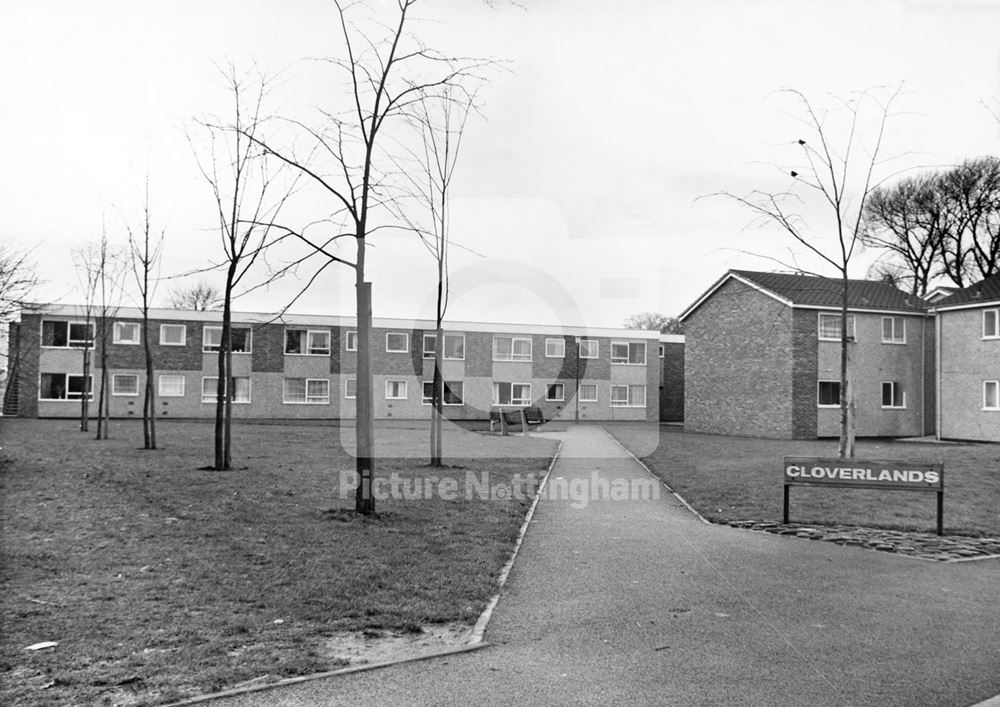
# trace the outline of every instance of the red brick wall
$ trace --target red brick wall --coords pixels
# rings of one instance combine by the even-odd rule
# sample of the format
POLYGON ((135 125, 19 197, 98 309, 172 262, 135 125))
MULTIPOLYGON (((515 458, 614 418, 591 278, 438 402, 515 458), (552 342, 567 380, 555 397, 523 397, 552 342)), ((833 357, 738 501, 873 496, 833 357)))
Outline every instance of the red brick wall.
POLYGON ((667 422, 680 422, 684 420, 684 397, 685 385, 684 378, 685 356, 685 343, 665 342, 660 344, 664 349, 664 357, 660 359, 661 369, 661 386, 659 405, 659 420, 667 422))

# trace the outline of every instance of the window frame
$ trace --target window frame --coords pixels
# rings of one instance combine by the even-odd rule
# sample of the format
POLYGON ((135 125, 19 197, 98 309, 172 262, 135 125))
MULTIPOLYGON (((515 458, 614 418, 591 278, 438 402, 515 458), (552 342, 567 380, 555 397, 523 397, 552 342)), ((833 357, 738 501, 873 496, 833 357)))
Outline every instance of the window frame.
POLYGON ((843 398, 843 393, 840 380, 825 379, 821 379, 817 381, 817 388, 816 403, 818 408, 825 409, 840 409, 843 398), (835 385, 838 393, 836 403, 825 403, 821 402, 821 392, 823 384, 835 385))
POLYGON ((284 337, 284 355, 303 356, 330 356, 332 352, 332 335, 330 329, 312 329, 296 327, 286 327, 284 337), (300 342, 300 346, 304 351, 294 352, 288 352, 288 334, 291 332, 298 332, 305 335, 300 342), (327 343, 326 347, 318 351, 314 351, 313 335, 320 334, 325 335, 327 339, 327 343))
POLYGON ((614 384, 610 386, 610 407, 615 408, 647 408, 646 386, 638 384, 614 384), (626 391, 625 401, 623 405, 620 400, 616 402, 615 397, 615 389, 622 389, 623 387, 626 391), (642 390, 642 403, 638 404, 633 402, 633 390, 642 390))
POLYGON ((619 341, 612 341, 610 345, 610 363, 617 365, 622 365, 645 366, 647 359, 647 348, 645 342, 634 342, 617 340, 619 341), (632 361, 633 346, 642 351, 642 362, 632 361), (626 346, 626 355, 623 360, 620 355, 616 357, 615 350, 616 345, 617 347, 626 346))
POLYGON ((597 339, 580 339, 578 342, 578 359, 589 359, 591 360, 600 358, 600 341, 597 339), (585 355, 584 350, 584 344, 591 345, 592 343, 594 347, 594 351, 593 355, 585 355))
POLYGON ((518 382, 514 381, 493 381, 491 390, 492 396, 492 405, 495 407, 527 407, 531 406, 531 383, 518 382), (504 403, 500 401, 501 397, 500 392, 503 385, 510 386, 510 402, 504 403), (514 393, 515 386, 522 388, 526 396, 515 398, 514 393))
POLYGON ((346 330, 345 333, 345 351, 351 351, 356 352, 358 345, 358 335, 356 330, 346 330), (353 348, 351 345, 352 337, 354 343, 353 348))
POLYGON ((128 321, 114 321, 112 329, 112 343, 122 345, 138 345, 141 343, 142 329, 141 323, 128 321), (120 328, 128 326, 135 328, 135 339, 125 339, 120 336, 120 328))
POLYGON ((344 384, 343 388, 344 394, 344 399, 356 400, 357 396, 356 383, 357 383, 356 378, 346 377, 348 378, 344 378, 344 384), (353 395, 350 394, 350 383, 354 383, 355 390, 353 395))
POLYGON ((179 374, 162 373, 158 374, 157 387, 158 396, 162 398, 169 397, 184 397, 186 390, 186 376, 179 374), (175 378, 180 379, 181 382, 179 394, 173 393, 165 393, 163 387, 163 378, 175 378))
POLYGON ((493 337, 493 362, 527 362, 529 363, 533 361, 533 340, 531 336, 508 335, 503 335, 495 334, 493 337), (498 341, 508 339, 511 341, 510 350, 510 357, 503 357, 498 350, 497 345, 498 341), (527 341, 527 354, 517 354, 515 350, 517 342, 523 344, 527 341))
POLYGON ((407 354, 410 350, 409 339, 409 333, 407 332, 390 331, 385 333, 385 353, 407 354), (391 336, 403 336, 405 342, 403 348, 389 348, 389 341, 391 336))
MULTIPOLYGON (((83 379, 83 374, 73 374, 61 372, 39 372, 38 395, 39 402, 78 402, 83 399, 83 393, 70 395, 69 382, 70 378, 83 379), (64 397, 58 398, 43 398, 42 395, 43 388, 42 383, 42 376, 46 375, 51 376, 63 376, 63 385, 64 397)), ((89 392, 88 401, 94 400, 94 395, 93 374, 88 375, 89 383, 89 392)))
POLYGON ((661 343, 662 344, 658 344, 658 358, 662 359, 665 358, 665 345, 661 343))
MULTIPOLYGON (((455 407, 464 405, 464 381, 452 381, 442 380, 444 388, 443 393, 442 406, 450 406, 455 407), (454 393, 455 386, 460 387, 461 393, 458 397, 459 402, 449 402, 448 392, 454 393)), ((427 386, 433 386, 433 380, 429 381, 422 381, 421 394, 421 404, 425 406, 431 406, 434 398, 426 396, 427 386)))
POLYGON ((137 397, 139 394, 139 374, 121 373, 112 374, 111 387, 111 395, 115 397, 137 397), (135 381, 135 388, 134 392, 116 392, 116 385, 119 379, 124 379, 126 378, 133 378, 135 381))
MULTIPOLYGON (((253 327, 248 325, 230 325, 230 339, 231 353, 236 354, 252 354, 252 341, 253 327), (232 347, 233 342, 232 335, 235 330, 246 330, 246 348, 242 350, 237 350, 232 347)), ((202 353, 218 353, 221 347, 222 329, 222 325, 211 325, 205 324, 203 328, 202 353), (215 331, 219 331, 219 344, 208 344, 208 334, 209 330, 215 331)))
POLYGON ((895 315, 890 315, 881 317, 882 333, 882 344, 901 345, 906 345, 906 321, 904 317, 895 315), (891 322, 891 334, 890 338, 886 338, 886 321, 891 322), (896 326, 897 322, 901 325, 902 333, 901 337, 897 336, 896 326))
POLYGON ((186 345, 187 324, 165 323, 161 323, 159 329, 159 345, 164 346, 173 346, 182 347, 186 345), (182 334, 180 342, 173 342, 165 341, 164 336, 166 329, 177 328, 181 330, 182 334))
POLYGON ((982 387, 982 410, 988 412, 1000 412, 1000 380, 992 379, 994 380, 984 380, 982 387), (993 397, 995 404, 994 406, 987 406, 987 391, 990 386, 994 388, 993 397))
POLYGON ((564 338, 545 338, 545 358, 565 358, 566 342, 564 338), (550 344, 557 344, 560 351, 560 353, 550 353, 550 344))
POLYGON ((881 405, 882 409, 906 409, 906 392, 898 381, 881 381, 881 405), (888 388, 890 404, 886 404, 887 385, 888 388), (897 398, 897 394, 899 394, 899 404, 896 404, 897 398))
POLYGON ((577 395, 580 402, 599 402, 599 386, 595 383, 578 383, 577 395), (585 387, 593 387, 594 394, 593 398, 587 398, 583 397, 582 389, 585 387))
POLYGON ((42 319, 40 323, 40 347, 52 349, 68 349, 93 348, 96 338, 96 322, 76 319, 69 320, 47 319, 42 319), (45 339, 44 334, 46 323, 64 325, 66 345, 48 344, 44 343, 45 339), (90 337, 89 341, 85 339, 74 339, 72 336, 72 329, 74 325, 78 326, 82 325, 87 327, 88 323, 90 328, 90 337))
POLYGON ((982 328, 982 340, 993 340, 1000 339, 1000 308, 983 309, 982 328), (987 334, 987 325, 988 315, 992 315, 993 327, 993 333, 987 334))
MULTIPOLYGON (((839 333, 835 336, 824 336, 823 329, 823 321, 824 317, 833 318, 837 321, 839 329, 841 318, 840 312, 835 313, 818 311, 817 328, 817 336, 819 341, 826 341, 841 342, 841 336, 839 333)), ((856 341, 856 316, 852 313, 848 313, 848 325, 849 332, 847 337, 848 341, 856 341)))
POLYGON ((387 400, 408 400, 408 381, 404 379, 386 379, 384 388, 385 398, 387 400), (390 395, 390 386, 401 387, 402 395, 390 395))
POLYGON ((565 383, 557 382, 546 384, 546 390, 545 401, 550 402, 565 402, 565 383), (558 387, 561 391, 558 397, 551 397, 552 389, 558 387))
MULTIPOLYGON (((444 332, 444 350, 442 353, 442 360, 465 360, 465 334, 444 332), (449 337, 454 338, 458 337, 461 341, 461 356, 457 357, 448 355, 448 341, 449 337)), ((425 360, 433 360, 435 356, 436 343, 437 335, 433 333, 424 333, 422 340, 422 358, 425 360), (428 339, 434 340, 434 346, 430 349, 426 348, 428 339)))
POLYGON ((295 405, 326 405, 330 403, 330 380, 326 378, 292 377, 283 377, 282 394, 282 404, 295 405), (288 381, 303 381, 303 400, 288 400, 288 381), (326 384, 326 396, 310 396, 309 391, 309 386, 310 382, 321 382, 326 384))
MULTIPOLYGON (((217 403, 217 388, 218 376, 202 376, 201 397, 201 403, 212 404, 217 403), (205 383, 208 379, 217 382, 213 387, 213 392, 210 399, 206 396, 205 389, 205 383)), ((247 396, 246 400, 242 400, 232 397, 232 403, 242 405, 252 403, 252 376, 229 376, 234 383, 237 379, 247 380, 247 396)), ((224 388, 224 394, 228 396, 229 394, 228 390, 224 388)), ((237 386, 233 384, 234 392, 237 386)))

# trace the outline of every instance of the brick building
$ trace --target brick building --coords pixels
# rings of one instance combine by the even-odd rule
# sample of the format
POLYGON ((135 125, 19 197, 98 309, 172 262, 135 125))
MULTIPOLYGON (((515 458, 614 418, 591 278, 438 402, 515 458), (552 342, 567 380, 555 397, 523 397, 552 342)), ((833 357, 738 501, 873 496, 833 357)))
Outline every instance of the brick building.
MULTIPOLYGON (((839 434, 840 377, 841 281, 801 275, 731 270, 717 281, 679 317, 685 326, 685 428, 693 431, 779 438, 833 437, 839 434)), ((849 286, 850 379, 856 404, 856 427, 858 436, 921 436, 935 431, 935 406, 933 378, 935 346, 933 322, 922 301, 882 282, 851 280, 849 286)))
MULTIPOLYGON (((548 420, 658 420, 663 366, 658 356, 659 332, 457 322, 448 324, 443 343, 446 416, 458 420, 487 419, 490 408, 540 407, 548 420)), ((264 314, 233 313, 233 415, 237 418, 278 419, 339 419, 355 417, 356 326, 353 317, 287 316, 277 321, 264 314)), ((20 322, 11 326, 10 355, 16 366, 5 400, 5 413, 29 417, 75 417, 87 385, 83 379, 83 344, 96 330, 92 322, 89 330, 81 307, 52 305, 23 315, 20 322)), ((219 312, 151 310, 150 333, 157 374, 156 413, 162 418, 197 418, 214 416, 217 379, 217 354, 221 331, 219 312)), ((375 415, 379 419, 429 419, 435 336, 431 321, 375 319, 372 337, 375 415)), ((145 379, 140 311, 123 307, 112 320, 108 346, 111 416, 122 418, 141 416, 145 379)), ((90 352, 93 382, 100 357, 99 341, 90 352)))
POLYGON ((1000 273, 936 301, 931 311, 935 314, 938 346, 937 374, 939 438, 1000 442, 1000 273))

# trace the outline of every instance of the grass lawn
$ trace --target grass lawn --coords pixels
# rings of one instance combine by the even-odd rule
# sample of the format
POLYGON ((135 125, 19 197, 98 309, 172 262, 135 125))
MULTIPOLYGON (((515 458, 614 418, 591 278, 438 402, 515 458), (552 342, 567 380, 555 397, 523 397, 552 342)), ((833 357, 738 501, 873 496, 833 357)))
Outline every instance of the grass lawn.
MULTIPOLYGON (((620 424, 607 427, 609 432, 640 457, 653 472, 709 520, 721 522, 743 520, 782 522, 783 456, 836 456, 837 441, 788 441, 687 433, 676 427, 620 424)), ((856 447, 857 458, 943 461, 945 471, 944 534, 1000 538, 1000 444, 963 445, 861 440, 856 447)), ((848 525, 934 532, 936 525, 936 493, 804 487, 790 490, 790 522, 821 525, 848 525)))
POLYGON ((492 484, 508 482, 513 474, 543 473, 556 446, 552 441, 454 431, 444 437, 447 470, 426 467, 427 432, 423 429, 395 429, 378 433, 379 477, 395 472, 403 479, 452 476, 458 488, 455 500, 379 500, 373 519, 353 515, 353 500, 338 497, 338 471, 353 469, 353 459, 340 446, 342 430, 327 426, 234 424, 234 472, 198 470, 211 462, 213 425, 193 422, 158 422, 159 451, 142 451, 139 421, 114 422, 112 440, 97 442, 72 421, 0 419, 0 530, 2 534, 0 672, 0 703, 7 705, 78 704, 156 704, 223 688, 267 674, 272 679, 337 668, 337 660, 323 651, 323 640, 331 631, 373 628, 412 629, 438 622, 474 622, 496 588, 495 580, 510 551, 530 499, 481 500, 464 495, 466 472, 487 473, 492 484), (44 641, 59 641, 55 649, 27 651, 25 647, 44 641))

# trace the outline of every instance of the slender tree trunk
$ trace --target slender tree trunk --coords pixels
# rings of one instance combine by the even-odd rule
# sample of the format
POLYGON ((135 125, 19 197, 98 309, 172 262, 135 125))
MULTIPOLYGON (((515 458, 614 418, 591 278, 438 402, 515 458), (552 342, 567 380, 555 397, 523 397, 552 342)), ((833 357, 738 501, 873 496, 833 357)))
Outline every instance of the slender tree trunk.
MULTIPOLYGON (((91 366, 90 361, 90 348, 89 343, 86 343, 82 350, 83 362, 82 361, 83 376, 82 383, 83 389, 81 397, 80 430, 84 432, 89 431, 89 395, 91 387, 89 383, 90 379, 91 366)), ((88 336, 89 332, 90 318, 88 317, 86 322, 88 336)), ((67 381, 67 396, 68 394, 68 379, 67 381)))
POLYGON ((364 282, 365 240, 365 225, 362 221, 358 226, 358 254, 356 272, 358 335, 358 360, 356 386, 357 405, 356 428, 356 468, 358 479, 355 508, 357 513, 368 515, 375 513, 375 507, 372 486, 374 474, 374 433, 373 382, 371 370, 371 332, 372 320, 371 283, 364 282))
POLYGON ((840 377, 840 402, 841 416, 838 454, 838 458, 854 458, 854 452, 853 418, 850 401, 853 396, 848 373, 849 367, 848 300, 848 280, 846 267, 842 271, 841 326, 840 377))
POLYGON ((229 369, 230 359, 227 355, 231 328, 231 300, 234 265, 231 261, 225 288, 221 337, 218 355, 218 372, 215 429, 215 462, 214 466, 216 470, 227 470, 231 469, 230 448, 231 437, 229 427, 231 408, 227 412, 227 398, 232 394, 230 381, 231 373, 229 369))
POLYGON ((155 427, 155 410, 154 363, 149 338, 148 306, 144 294, 143 313, 143 337, 146 377, 143 416, 143 427, 144 449, 157 449, 155 427))

